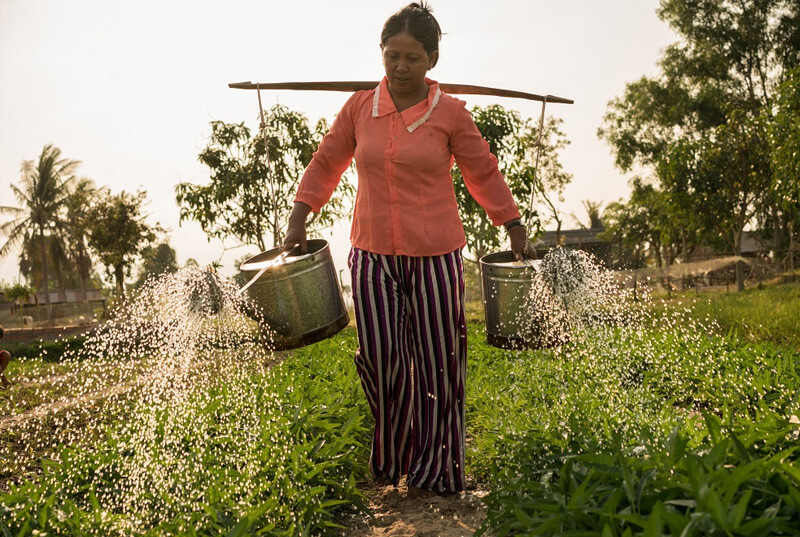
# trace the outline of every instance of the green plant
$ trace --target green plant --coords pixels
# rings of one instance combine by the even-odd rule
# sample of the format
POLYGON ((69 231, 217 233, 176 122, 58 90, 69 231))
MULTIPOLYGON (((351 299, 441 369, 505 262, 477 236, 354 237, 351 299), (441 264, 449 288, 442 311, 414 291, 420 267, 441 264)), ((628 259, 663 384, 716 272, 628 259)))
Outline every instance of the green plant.
POLYGON ((701 447, 689 449, 689 440, 676 429, 661 446, 642 453, 622 449, 589 454, 566 451, 548 458, 545 467, 522 478, 510 481, 487 497, 490 513, 483 530, 491 529, 499 535, 514 533, 533 535, 571 534, 612 536, 661 535, 729 535, 758 536, 795 534, 800 513, 800 473, 795 466, 798 448, 791 439, 797 435, 798 427, 785 420, 740 428, 737 432, 722 427, 717 417, 705 415, 708 434, 701 447), (765 437, 776 442, 762 444, 765 437))
POLYGON ((498 350, 483 344, 476 325, 472 326, 467 420, 473 438, 468 456, 469 471, 488 482, 493 492, 487 497, 488 515, 481 532, 529 535, 789 535, 799 530, 797 442, 800 407, 800 353, 767 341, 752 342, 731 331, 724 336, 704 317, 706 324, 697 322, 698 313, 674 307, 651 311, 630 325, 588 327, 572 335, 571 341, 562 348, 521 352, 498 350))
POLYGON ((33 359, 38 358, 46 362, 58 362, 67 353, 73 353, 83 345, 86 340, 86 336, 74 336, 69 338, 53 341, 24 342, 20 342, 4 344, 4 346, 12 355, 15 359, 26 358, 33 359))
POLYGON ((53 460, 44 461, 42 477, 11 486, 0 502, 0 528, 20 537, 38 532, 164 535, 297 535, 326 534, 338 527, 337 516, 347 506, 367 509, 355 483, 367 476, 368 412, 352 367, 341 367, 351 359, 355 339, 352 333, 298 351, 266 371, 254 364, 239 363, 237 372, 207 383, 199 382, 179 397, 138 407, 138 415, 109 426, 105 438, 90 446, 64 446, 53 460))

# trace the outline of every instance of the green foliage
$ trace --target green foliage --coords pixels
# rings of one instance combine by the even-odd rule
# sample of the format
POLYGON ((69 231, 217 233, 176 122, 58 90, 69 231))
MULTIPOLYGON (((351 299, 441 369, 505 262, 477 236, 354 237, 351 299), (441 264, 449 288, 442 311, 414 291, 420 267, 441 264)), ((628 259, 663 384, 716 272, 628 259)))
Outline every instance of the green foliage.
MULTIPOLYGON (((789 233, 787 223, 796 219, 797 208, 780 202, 783 196, 770 172, 771 148, 768 141, 779 87, 800 58, 800 6, 789 0, 742 1, 689 0, 662 0, 658 15, 676 31, 681 40, 665 49, 660 62, 661 72, 655 78, 643 78, 627 85, 624 96, 612 100, 598 134, 613 147, 618 167, 629 172, 636 164, 645 166, 665 198, 669 218, 658 225, 680 241, 684 259, 698 236, 718 251, 739 254, 743 229, 750 224, 764 236, 772 238, 776 251, 789 233)), ((743 289, 743 274, 737 269, 738 288, 743 289)))
POLYGON ((157 276, 166 273, 172 273, 177 272, 178 268, 175 250, 166 242, 162 242, 156 246, 149 245, 143 248, 141 255, 143 261, 136 284, 136 286, 141 285, 149 276, 157 276))
MULTIPOLYGON (((229 124, 219 121, 211 122, 212 133, 208 144, 199 155, 199 160, 210 169, 210 181, 206 186, 180 182, 176 187, 176 198, 180 208, 180 220, 196 220, 208 236, 223 239, 231 237, 245 244, 258 246, 262 251, 268 249, 264 237, 270 234, 274 247, 282 243, 283 227, 291 210, 293 197, 302 174, 328 127, 322 119, 312 131, 305 116, 278 104, 264 113, 264 127, 254 136, 243 123, 229 124)), ((325 207, 308 222, 310 230, 324 228, 348 213, 354 189, 346 179, 325 207)))
POLYGON ((107 268, 107 272, 115 278, 118 298, 125 298, 124 278, 130 273, 132 265, 143 249, 154 241, 159 227, 150 225, 145 222, 146 215, 142 214, 147 193, 140 191, 133 195, 124 191, 116 195, 106 194, 99 198, 88 215, 89 240, 88 244, 107 268))
MULTIPOLYGON (((647 323, 631 327, 598 327, 594 333, 577 331, 564 347, 537 351, 506 351, 486 345, 481 324, 470 323, 467 397, 468 473, 491 486, 483 532, 491 534, 637 536, 664 535, 795 535, 800 529, 800 482, 798 441, 800 430, 800 356, 796 339, 778 339, 771 332, 798 322, 797 284, 716 296, 708 309, 699 302, 690 310, 676 302, 648 310, 647 323), (765 318, 770 307, 775 320, 761 332, 714 327, 712 320, 738 316, 751 327, 765 318)), ((350 328, 331 339, 294 351, 266 373, 259 369, 189 390, 183 414, 153 407, 140 418, 155 431, 146 446, 131 442, 131 428, 113 418, 106 437, 92 447, 64 446, 57 460, 45 461, 43 474, 0 495, 0 526, 13 535, 33 535, 33 530, 55 534, 112 534, 120 529, 136 535, 303 535, 334 534, 346 509, 366 509, 356 483, 366 478, 372 422, 351 358, 358 342, 350 328), (122 471, 147 454, 148 476, 181 475, 180 485, 172 489, 132 488, 133 477, 122 471)))
POLYGON ((76 350, 82 346, 86 340, 86 336, 76 336, 65 339, 54 341, 25 342, 7 343, 3 345, 12 355, 13 358, 17 360, 24 358, 33 359, 39 359, 45 362, 59 362, 64 355, 68 353, 74 356, 76 350))
MULTIPOLYGON (((23 245, 24 250, 20 259, 29 261, 24 266, 29 270, 33 265, 32 259, 38 259, 40 280, 32 272, 27 272, 36 287, 45 290, 49 290, 50 284, 49 261, 62 260, 65 256, 60 235, 65 227, 62 211, 70 194, 70 184, 75 181, 74 173, 80 163, 61 157, 61 150, 51 145, 47 145, 43 149, 37 161, 27 160, 22 163, 19 185, 11 185, 12 192, 22 207, 0 206, 0 214, 10 216, 11 219, 0 224, 0 233, 8 238, 0 249, 0 257, 6 256, 18 245, 23 245)), ((50 295, 46 295, 48 303, 50 295)))
POLYGON ((351 361, 356 342, 353 331, 298 351, 264 374, 236 375, 231 380, 192 391, 186 404, 189 412, 178 414, 153 408, 150 415, 136 420, 153 425, 153 441, 145 446, 131 442, 132 429, 122 422, 111 427, 105 439, 92 449, 64 445, 57 461, 46 462, 42 478, 13 487, 0 500, 0 528, 20 537, 44 532, 53 534, 220 535, 269 535, 282 536, 331 534, 338 527, 337 516, 350 505, 366 510, 364 498, 354 483, 366 477, 369 439, 368 411, 351 361), (127 459, 146 456, 153 467, 148 479, 158 480, 169 474, 181 476, 173 489, 142 487, 123 471, 127 459), (245 422, 246 408, 262 410, 256 423, 245 422), (171 431, 193 431, 191 440, 174 437, 171 431), (125 498, 132 488, 138 492, 133 498, 125 498))
POLYGON ((703 200, 706 210, 701 213, 706 219, 706 228, 718 232, 718 239, 727 246, 726 250, 741 256, 741 236, 745 227, 755 215, 757 203, 766 193, 770 193, 769 151, 766 142, 765 126, 759 117, 748 117, 744 111, 735 111, 728 114, 726 123, 717 127, 711 136, 698 145, 698 184, 694 186, 699 198, 703 200))
POLYGON ((578 217, 574 214, 571 215, 581 229, 596 230, 602 230, 605 226, 603 219, 602 208, 603 202, 596 202, 588 199, 582 201, 582 205, 588 218, 588 224, 583 224, 578 217))
POLYGON ((35 289, 29 286, 24 285, 17 283, 12 286, 7 287, 2 289, 2 292, 6 299, 12 304, 11 309, 12 314, 16 313, 20 305, 28 301, 35 293, 35 289))
POLYGON ((784 202, 790 205, 796 205, 800 196, 800 185, 796 180, 800 175, 800 133, 797 128, 800 118, 800 69, 793 70, 780 90, 777 111, 770 126, 773 145, 772 158, 776 187, 782 194, 784 202))
POLYGON ((681 247, 683 238, 690 233, 685 227, 692 224, 685 221, 681 224, 674 221, 675 211, 670 202, 670 196, 638 178, 631 182, 632 189, 630 199, 626 202, 613 202, 608 205, 604 214, 606 228, 600 236, 612 244, 612 265, 616 268, 642 268, 648 257, 654 257, 658 266, 672 263, 681 247))
MULTIPOLYGON (((701 311, 676 313, 674 307, 653 316, 649 327, 596 333, 586 338, 575 336, 563 349, 532 352, 501 351, 480 343, 479 327, 471 327, 468 427, 474 437, 468 455, 468 470, 491 483, 492 491, 486 499, 489 514, 481 531, 499 535, 790 535, 800 530, 800 475, 797 471, 800 403, 800 353, 764 342, 746 343, 734 333, 721 337, 691 319, 708 317, 701 311)), ((794 301, 782 288, 770 296, 788 304, 794 301)), ((796 321, 796 311, 778 309, 775 315, 796 321)))
MULTIPOLYGON (((534 174, 538 129, 527 119, 523 120, 518 112, 506 109, 499 105, 491 105, 486 107, 475 106, 471 112, 473 119, 489 145, 490 152, 497 157, 500 170, 503 175, 523 213, 523 218, 526 223, 530 221, 533 229, 528 230, 530 236, 534 238, 541 233, 543 220, 534 207, 528 207, 532 191, 536 191, 538 203, 545 203, 553 218, 559 218, 553 203, 554 198, 563 201, 563 190, 571 180, 571 175, 564 171, 558 158, 558 152, 568 144, 560 127, 561 120, 548 118, 544 127, 538 173, 534 174)), ((461 170, 456 166, 453 170, 455 192, 467 238, 467 250, 477 259, 501 246, 500 230, 487 219, 484 211, 471 195, 464 183, 461 170)))
POLYGON ((81 178, 71 187, 70 194, 65 203, 65 214, 66 226, 64 236, 67 251, 76 269, 76 273, 80 282, 80 288, 85 291, 92 273, 92 262, 87 243, 89 231, 89 218, 92 207, 97 199, 107 189, 98 189, 92 180, 87 178, 81 178))
POLYGON ((642 454, 632 455, 628 450, 590 454, 567 451, 549 458, 544 468, 505 486, 487 498, 490 514, 485 525, 495 528, 499 536, 512 532, 524 535, 556 535, 569 534, 614 536, 697 535, 734 535, 749 536, 792 535, 798 530, 797 521, 800 516, 800 474, 792 462, 797 460, 797 447, 785 440, 796 433, 797 427, 784 420, 773 423, 746 426, 735 432, 722 426, 715 416, 705 415, 708 431, 703 448, 688 449, 689 439, 675 430, 663 444, 642 454), (765 437, 777 440, 777 444, 765 448, 758 445, 765 437))
MULTIPOLYGON (((631 171, 635 165, 652 166, 660 162, 669 145, 681 137, 685 131, 695 126, 707 128, 708 122, 695 117, 696 112, 689 107, 693 101, 689 97, 689 90, 676 83, 643 77, 639 80, 627 84, 624 95, 611 100, 601 126, 598 130, 598 136, 608 142, 613 148, 617 167, 624 171, 631 171), (686 117, 693 118, 684 125, 686 117)), ((717 111, 711 124, 717 124, 721 121, 717 111)))
POLYGON ((773 182, 772 187, 782 208, 791 217, 785 222, 789 236, 790 246, 796 247, 796 233, 800 228, 800 171, 800 131, 797 127, 800 122, 800 69, 795 69, 781 87, 775 115, 769 126, 769 133, 772 150, 771 161, 773 182))
POLYGON ((693 315, 699 319, 713 319, 723 333, 732 333, 744 341, 758 342, 765 341, 791 348, 800 349, 800 283, 784 283, 757 288, 752 288, 736 294, 716 293, 691 298, 693 315))

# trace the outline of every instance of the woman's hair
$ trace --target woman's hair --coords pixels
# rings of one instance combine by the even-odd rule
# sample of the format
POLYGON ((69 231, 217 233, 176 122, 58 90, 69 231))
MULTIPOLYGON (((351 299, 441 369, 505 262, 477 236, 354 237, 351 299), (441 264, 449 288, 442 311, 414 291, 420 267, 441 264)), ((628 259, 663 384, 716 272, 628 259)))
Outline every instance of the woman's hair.
POLYGON ((407 32, 421 43, 429 56, 438 50, 438 46, 442 33, 438 23, 432 14, 432 10, 424 0, 410 4, 388 18, 384 25, 381 35, 381 45, 385 46, 390 38, 403 32, 407 32))

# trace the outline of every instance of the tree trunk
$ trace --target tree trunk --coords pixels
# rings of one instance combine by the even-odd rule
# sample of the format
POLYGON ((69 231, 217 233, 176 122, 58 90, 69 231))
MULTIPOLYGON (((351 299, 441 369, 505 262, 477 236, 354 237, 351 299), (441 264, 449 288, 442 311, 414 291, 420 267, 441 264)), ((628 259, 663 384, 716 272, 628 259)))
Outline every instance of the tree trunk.
POLYGON ((556 224, 557 224, 555 237, 556 239, 556 247, 561 246, 561 220, 557 218, 555 218, 556 224))
POLYGON ((788 223, 789 241, 788 251, 790 272, 793 282, 795 278, 795 270, 794 257, 795 245, 794 226, 794 222, 790 220, 788 223))
POLYGON ((43 230, 40 225, 39 229, 40 247, 42 259, 42 274, 48 324, 54 323, 54 313, 52 308, 49 290, 49 279, 47 254, 43 230))
POLYGON ((77 262, 79 274, 81 293, 81 300, 84 304, 88 304, 88 295, 87 291, 88 285, 88 278, 90 270, 90 261, 81 240, 81 243, 77 258, 78 262, 77 262))
POLYGON ((773 203, 772 208, 773 232, 773 243, 772 247, 773 253, 773 260, 776 266, 781 267, 784 259, 783 252, 783 247, 781 219, 781 215, 778 209, 777 203, 773 203))
MULTIPOLYGON (((735 270, 737 290, 740 292, 744 290, 744 276, 743 263, 741 260, 737 260, 735 264, 735 270)), ((737 257, 741 257, 742 251, 742 243, 743 229, 739 228, 734 234, 734 253, 737 257)))
POLYGON ((116 285, 117 297, 120 304, 125 301, 124 278, 124 264, 114 264, 114 270, 116 285))
POLYGON ((87 286, 88 288, 87 279, 88 279, 82 270, 80 276, 81 296, 81 300, 84 304, 88 304, 88 299, 87 286))
POLYGON ((688 248, 688 243, 686 235, 686 231, 685 228, 681 228, 680 232, 681 236, 682 260, 683 263, 688 263, 689 259, 688 248))

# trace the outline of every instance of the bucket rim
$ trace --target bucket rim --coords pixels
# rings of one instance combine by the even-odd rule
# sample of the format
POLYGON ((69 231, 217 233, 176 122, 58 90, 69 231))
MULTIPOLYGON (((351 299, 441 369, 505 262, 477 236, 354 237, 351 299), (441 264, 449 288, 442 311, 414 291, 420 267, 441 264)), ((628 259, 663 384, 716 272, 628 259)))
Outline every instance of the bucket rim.
POLYGON ((307 242, 308 252, 304 254, 299 254, 299 245, 289 250, 281 262, 275 264, 275 260, 284 254, 282 248, 278 247, 262 252, 251 257, 240 264, 239 269, 244 272, 256 271, 268 268, 272 266, 281 266, 296 263, 309 258, 325 251, 328 247, 328 241, 324 239, 309 239, 307 242))
POLYGON ((541 259, 528 259, 521 261, 517 261, 512 251, 507 250, 505 251, 495 252, 483 256, 478 260, 481 266, 488 266, 508 268, 527 269, 533 268, 534 269, 538 268, 541 263, 541 259))

